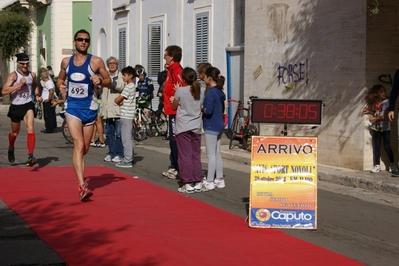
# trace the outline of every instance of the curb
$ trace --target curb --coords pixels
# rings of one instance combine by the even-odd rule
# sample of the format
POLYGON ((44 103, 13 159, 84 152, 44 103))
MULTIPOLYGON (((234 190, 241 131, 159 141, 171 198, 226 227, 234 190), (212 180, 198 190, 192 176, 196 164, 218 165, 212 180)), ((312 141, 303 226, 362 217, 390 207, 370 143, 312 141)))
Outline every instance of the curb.
POLYGON ((393 184, 386 181, 374 180, 362 177, 357 177, 353 176, 343 175, 334 174, 323 171, 318 171, 318 178, 319 180, 350 187, 359 188, 376 192, 376 191, 395 195, 399 195, 399 185, 393 184))

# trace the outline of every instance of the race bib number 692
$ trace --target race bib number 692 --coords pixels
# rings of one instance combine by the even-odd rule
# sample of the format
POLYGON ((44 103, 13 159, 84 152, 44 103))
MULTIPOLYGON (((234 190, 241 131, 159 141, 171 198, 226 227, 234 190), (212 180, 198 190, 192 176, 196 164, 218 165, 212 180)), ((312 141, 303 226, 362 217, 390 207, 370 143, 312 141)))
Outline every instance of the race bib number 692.
POLYGON ((72 82, 70 82, 69 85, 68 92, 68 96, 70 97, 79 98, 83 98, 88 97, 88 84, 84 84, 72 82))

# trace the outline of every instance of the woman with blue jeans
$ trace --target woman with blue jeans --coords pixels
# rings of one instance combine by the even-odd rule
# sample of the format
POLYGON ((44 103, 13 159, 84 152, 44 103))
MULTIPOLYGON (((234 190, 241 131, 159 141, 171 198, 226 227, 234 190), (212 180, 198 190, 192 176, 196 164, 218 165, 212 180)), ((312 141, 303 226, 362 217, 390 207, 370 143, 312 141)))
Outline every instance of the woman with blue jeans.
POLYGON ((220 188, 225 188, 225 182, 223 176, 223 161, 220 152, 221 138, 224 128, 223 116, 226 97, 223 91, 224 81, 225 83, 225 77, 221 75, 219 69, 212 67, 206 69, 204 77, 204 81, 209 89, 205 91, 203 106, 203 126, 205 134, 206 152, 208 159, 208 168, 206 180, 203 183, 203 191, 209 191, 215 189, 215 187, 220 188))

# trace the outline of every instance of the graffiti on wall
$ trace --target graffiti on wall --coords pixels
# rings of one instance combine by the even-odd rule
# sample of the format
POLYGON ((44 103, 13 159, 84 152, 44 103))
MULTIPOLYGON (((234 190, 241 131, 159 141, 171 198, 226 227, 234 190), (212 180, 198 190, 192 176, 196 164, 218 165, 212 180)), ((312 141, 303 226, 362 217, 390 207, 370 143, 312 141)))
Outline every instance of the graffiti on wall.
POLYGON ((303 62, 296 63, 292 63, 285 65, 279 65, 277 69, 277 77, 279 86, 282 82, 283 85, 290 84, 296 84, 304 82, 305 84, 309 84, 309 80, 308 76, 309 70, 308 63, 308 59, 307 59, 303 62))
POLYGON ((378 75, 378 80, 383 83, 388 84, 392 86, 393 80, 392 82, 392 78, 390 74, 383 74, 379 76, 378 75))

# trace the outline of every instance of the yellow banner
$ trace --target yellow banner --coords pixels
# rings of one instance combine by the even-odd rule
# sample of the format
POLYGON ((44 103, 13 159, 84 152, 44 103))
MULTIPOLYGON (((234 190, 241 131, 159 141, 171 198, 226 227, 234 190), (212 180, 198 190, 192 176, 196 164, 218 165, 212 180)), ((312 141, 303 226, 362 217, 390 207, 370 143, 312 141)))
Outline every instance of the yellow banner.
POLYGON ((254 136, 252 140, 251 169, 250 200, 249 223, 249 227, 274 228, 317 229, 317 138, 271 137, 254 136))

